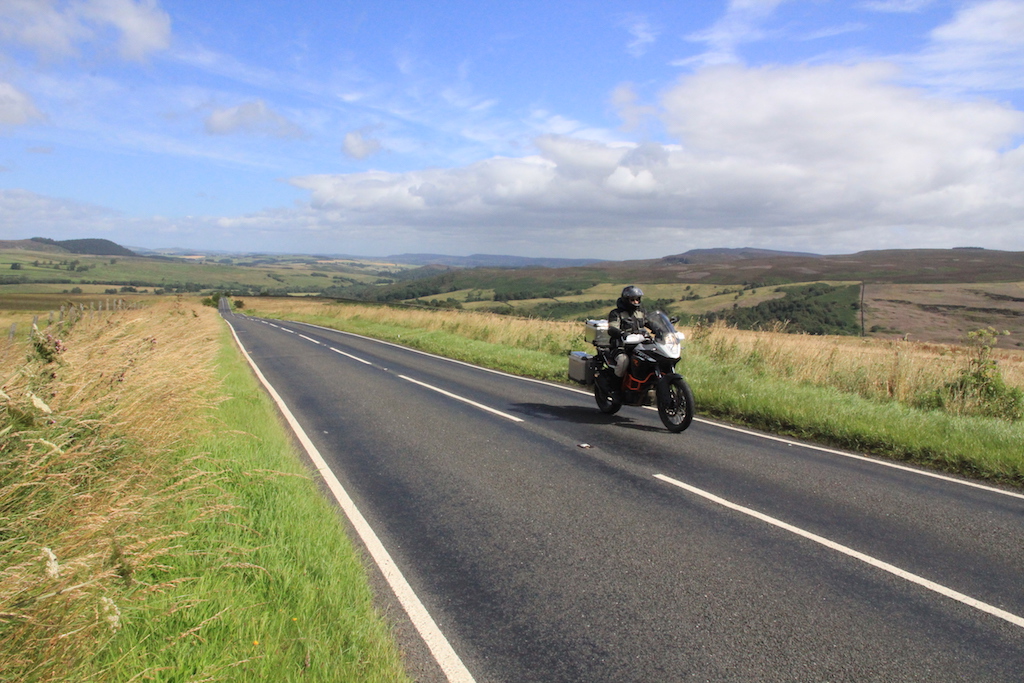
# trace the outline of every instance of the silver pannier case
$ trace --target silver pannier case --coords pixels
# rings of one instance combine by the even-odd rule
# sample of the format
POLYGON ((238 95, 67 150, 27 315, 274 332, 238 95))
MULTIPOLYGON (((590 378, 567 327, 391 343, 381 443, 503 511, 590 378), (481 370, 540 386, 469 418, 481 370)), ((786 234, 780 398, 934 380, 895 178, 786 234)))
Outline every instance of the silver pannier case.
POLYGON ((569 356, 568 374, 570 379, 579 382, 592 385, 594 380, 592 367, 590 362, 591 356, 581 351, 573 351, 569 356))
POLYGON ((585 341, 593 344, 599 347, 608 347, 610 344, 610 337, 608 331, 608 320, 587 320, 585 324, 585 341))

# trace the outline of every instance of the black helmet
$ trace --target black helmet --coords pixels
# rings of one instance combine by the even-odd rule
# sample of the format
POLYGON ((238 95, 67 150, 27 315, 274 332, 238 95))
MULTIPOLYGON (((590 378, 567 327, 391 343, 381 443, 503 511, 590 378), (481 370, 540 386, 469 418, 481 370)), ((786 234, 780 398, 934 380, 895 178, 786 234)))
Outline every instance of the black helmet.
POLYGON ((632 309, 637 308, 640 304, 643 294, 642 290, 638 287, 630 285, 626 287, 622 290, 621 301, 632 309))

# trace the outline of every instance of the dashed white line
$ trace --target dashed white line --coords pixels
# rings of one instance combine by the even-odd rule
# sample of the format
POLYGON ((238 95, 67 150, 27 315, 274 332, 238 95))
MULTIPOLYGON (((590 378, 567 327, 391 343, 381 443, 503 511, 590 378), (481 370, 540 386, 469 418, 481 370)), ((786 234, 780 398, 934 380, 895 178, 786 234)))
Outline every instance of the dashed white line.
POLYGON ((473 406, 480 409, 505 418, 515 422, 523 422, 524 420, 516 416, 506 413, 439 388, 414 379, 404 375, 398 375, 403 379, 446 396, 473 406))
POLYGON ((330 351, 332 351, 336 353, 357 361, 367 365, 372 365, 371 362, 340 350, 333 347, 328 347, 330 351))
POLYGON ((300 337, 315 344, 320 345, 321 345, 321 342, 305 335, 299 334, 300 337))
POLYGON ((732 502, 701 489, 661 474, 655 474, 655 478, 699 496, 730 509, 739 512, 780 528, 863 562, 932 591, 1004 620, 1024 629, 1024 618, 1011 613, 880 560, 828 539, 754 510, 732 502))

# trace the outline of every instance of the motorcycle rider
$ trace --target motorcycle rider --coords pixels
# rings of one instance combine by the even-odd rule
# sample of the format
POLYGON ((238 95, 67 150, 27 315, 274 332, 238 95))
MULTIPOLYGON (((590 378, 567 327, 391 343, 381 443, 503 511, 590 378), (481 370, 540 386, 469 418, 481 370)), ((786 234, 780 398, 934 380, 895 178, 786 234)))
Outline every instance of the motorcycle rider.
POLYGON ((624 336, 631 334, 643 333, 648 324, 646 311, 642 305, 643 292, 638 286, 630 285, 623 289, 614 309, 608 315, 608 331, 610 339, 611 354, 614 362, 614 374, 621 379, 625 374, 629 361, 629 356, 624 347, 624 336))

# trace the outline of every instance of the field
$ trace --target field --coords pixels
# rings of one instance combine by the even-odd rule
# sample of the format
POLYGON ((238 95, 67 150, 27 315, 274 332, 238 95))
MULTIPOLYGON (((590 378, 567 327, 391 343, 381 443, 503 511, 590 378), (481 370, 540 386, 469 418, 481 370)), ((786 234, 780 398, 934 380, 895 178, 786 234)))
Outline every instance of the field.
POLYGON ((962 342, 970 331, 989 326, 1011 333, 999 339, 999 346, 1007 348, 1024 346, 1024 282, 1003 283, 949 284, 875 284, 867 286, 865 296, 868 332, 878 336, 905 335, 911 339, 953 344, 962 342))
POLYGON ((113 288, 128 286, 147 291, 163 290, 172 291, 243 290, 254 292, 269 291, 277 293, 300 292, 318 292, 333 285, 371 284, 409 269, 405 266, 367 260, 331 259, 312 256, 216 257, 199 255, 192 257, 162 258, 96 256, 17 249, 0 249, 0 286, 20 292, 63 292, 79 286, 83 292, 97 293, 113 288))

